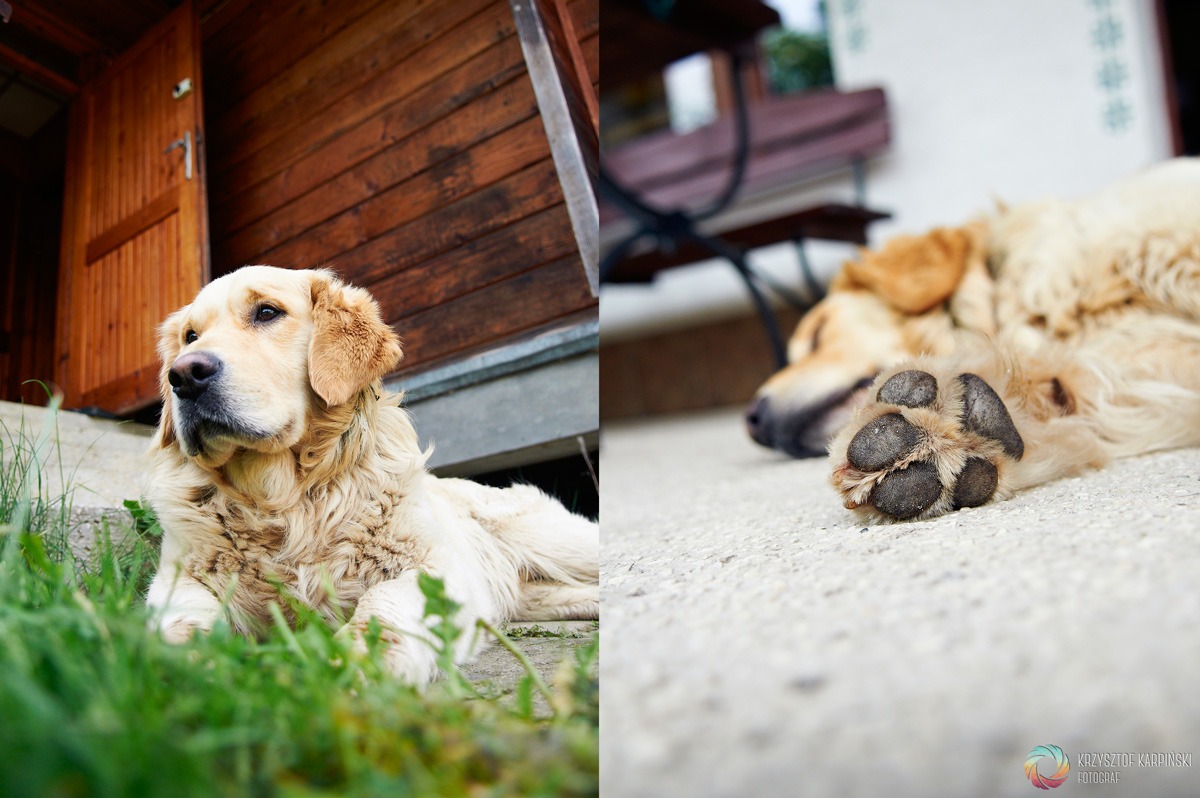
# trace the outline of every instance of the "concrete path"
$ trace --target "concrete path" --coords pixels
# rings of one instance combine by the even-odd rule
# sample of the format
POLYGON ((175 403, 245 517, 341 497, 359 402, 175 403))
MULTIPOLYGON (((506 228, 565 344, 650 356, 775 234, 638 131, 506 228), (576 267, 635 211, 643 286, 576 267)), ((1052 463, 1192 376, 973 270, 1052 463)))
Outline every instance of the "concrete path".
MULTIPOLYGON (((1200 796, 1200 450, 1182 450, 1124 461, 1082 477, 1055 482, 1003 502, 925 522, 865 527, 844 509, 827 484, 824 462, 783 460, 746 439, 736 410, 654 422, 607 426, 602 437, 602 593, 605 633, 601 663, 602 738, 601 777, 605 797, 934 796, 1027 796, 1039 794, 1024 775, 1026 757, 1036 745, 1060 745, 1073 769, 1060 795, 1200 796), (1190 754, 1192 767, 1148 765, 1150 753, 1190 754), (1080 754, 1130 754, 1090 768, 1080 754)), ((1039 772, 1052 775, 1051 759, 1042 759, 1039 772)))

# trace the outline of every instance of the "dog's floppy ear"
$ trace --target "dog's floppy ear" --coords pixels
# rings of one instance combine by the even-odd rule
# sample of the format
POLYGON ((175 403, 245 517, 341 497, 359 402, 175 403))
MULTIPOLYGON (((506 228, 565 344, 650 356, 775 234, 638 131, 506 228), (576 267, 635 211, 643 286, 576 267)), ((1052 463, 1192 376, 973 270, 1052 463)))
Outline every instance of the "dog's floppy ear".
POLYGON ((161 448, 167 448, 174 445, 176 440, 172 410, 172 391, 168 378, 169 371, 178 355, 180 347, 182 317, 186 308, 172 314, 159 326, 157 349, 161 363, 160 372, 160 396, 162 400, 162 407, 157 432, 151 445, 161 448))
POLYGON ((919 236, 897 236, 878 251, 863 250, 859 260, 846 262, 837 282, 840 287, 859 287, 872 291, 898 310, 911 315, 921 314, 939 305, 951 297, 957 288, 970 261, 986 259, 983 223, 974 223, 960 228, 938 228, 919 236))
POLYGON ((309 379, 314 392, 332 406, 346 403, 360 390, 394 369, 402 355, 399 339, 391 327, 382 320, 378 305, 366 290, 346 285, 327 272, 316 272, 313 277, 312 294, 314 329, 309 350, 309 379))

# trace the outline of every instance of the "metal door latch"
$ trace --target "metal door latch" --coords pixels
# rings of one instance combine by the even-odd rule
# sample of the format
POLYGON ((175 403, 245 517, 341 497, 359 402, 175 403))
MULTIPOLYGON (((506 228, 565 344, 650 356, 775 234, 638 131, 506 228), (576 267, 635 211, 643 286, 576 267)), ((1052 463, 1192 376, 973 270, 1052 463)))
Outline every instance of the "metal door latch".
POLYGON ((185 78, 175 85, 172 90, 172 95, 175 100, 181 99, 191 93, 193 87, 192 78, 185 78))
POLYGON ((192 135, 190 130, 187 130, 183 137, 172 142, 163 152, 164 155, 168 154, 174 150, 180 148, 184 149, 185 164, 184 173, 186 180, 191 180, 193 176, 193 156, 192 135))

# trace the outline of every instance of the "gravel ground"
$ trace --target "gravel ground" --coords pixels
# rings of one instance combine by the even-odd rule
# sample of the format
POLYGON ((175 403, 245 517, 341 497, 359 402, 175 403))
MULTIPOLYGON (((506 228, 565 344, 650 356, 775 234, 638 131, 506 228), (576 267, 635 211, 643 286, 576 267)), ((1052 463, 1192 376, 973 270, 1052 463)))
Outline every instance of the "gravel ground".
MULTIPOLYGON (((1070 756, 1071 771, 1060 795, 1200 796, 1200 450, 1181 450, 1121 461, 1103 470, 1041 486, 1004 503, 963 511, 928 522, 864 526, 845 510, 827 483, 824 461, 789 461, 754 445, 743 434, 737 410, 605 427, 602 443, 602 582, 605 635, 601 660, 602 730, 601 775, 604 796, 1019 796, 1037 794, 1024 774, 1025 759, 1035 745, 1057 744, 1070 756), (1148 765, 1146 753, 1178 753, 1177 766, 1148 765), (1084 761, 1092 753, 1123 754, 1106 767, 1084 761)), ((1038 770, 1048 776, 1055 768, 1044 758, 1038 770)))

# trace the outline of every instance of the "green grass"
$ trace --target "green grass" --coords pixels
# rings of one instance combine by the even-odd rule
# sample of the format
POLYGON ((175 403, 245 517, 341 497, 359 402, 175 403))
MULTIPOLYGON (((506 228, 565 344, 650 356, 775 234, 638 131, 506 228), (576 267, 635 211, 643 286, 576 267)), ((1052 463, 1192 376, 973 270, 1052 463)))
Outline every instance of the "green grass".
MULTIPOLYGON (((0 428, 0 796, 388 796, 597 795, 598 689, 595 670, 598 638, 583 646, 549 686, 530 669, 509 697, 483 697, 456 669, 422 693, 394 681, 382 671, 377 644, 366 658, 356 659, 331 627, 307 614, 295 629, 276 625, 261 642, 234 636, 223 627, 184 646, 170 646, 148 631, 143 593, 156 557, 154 518, 135 505, 127 528, 107 530, 90 562, 78 562, 67 545, 71 499, 42 496, 38 456, 53 439, 0 428), (535 711, 534 693, 541 694, 550 713, 535 711)), ((428 615, 453 615, 453 606, 435 579, 425 582, 428 615)), ((436 627, 443 644, 466 632, 442 622, 436 627)))
MULTIPOLYGON (((527 626, 519 626, 511 628, 506 631, 507 636, 513 640, 537 638, 559 638, 564 636, 559 629, 546 627, 536 624, 527 626)), ((593 621, 588 624, 590 630, 589 635, 598 631, 598 622, 593 621)), ((583 632, 577 632, 570 635, 575 637, 584 636, 583 632)))

